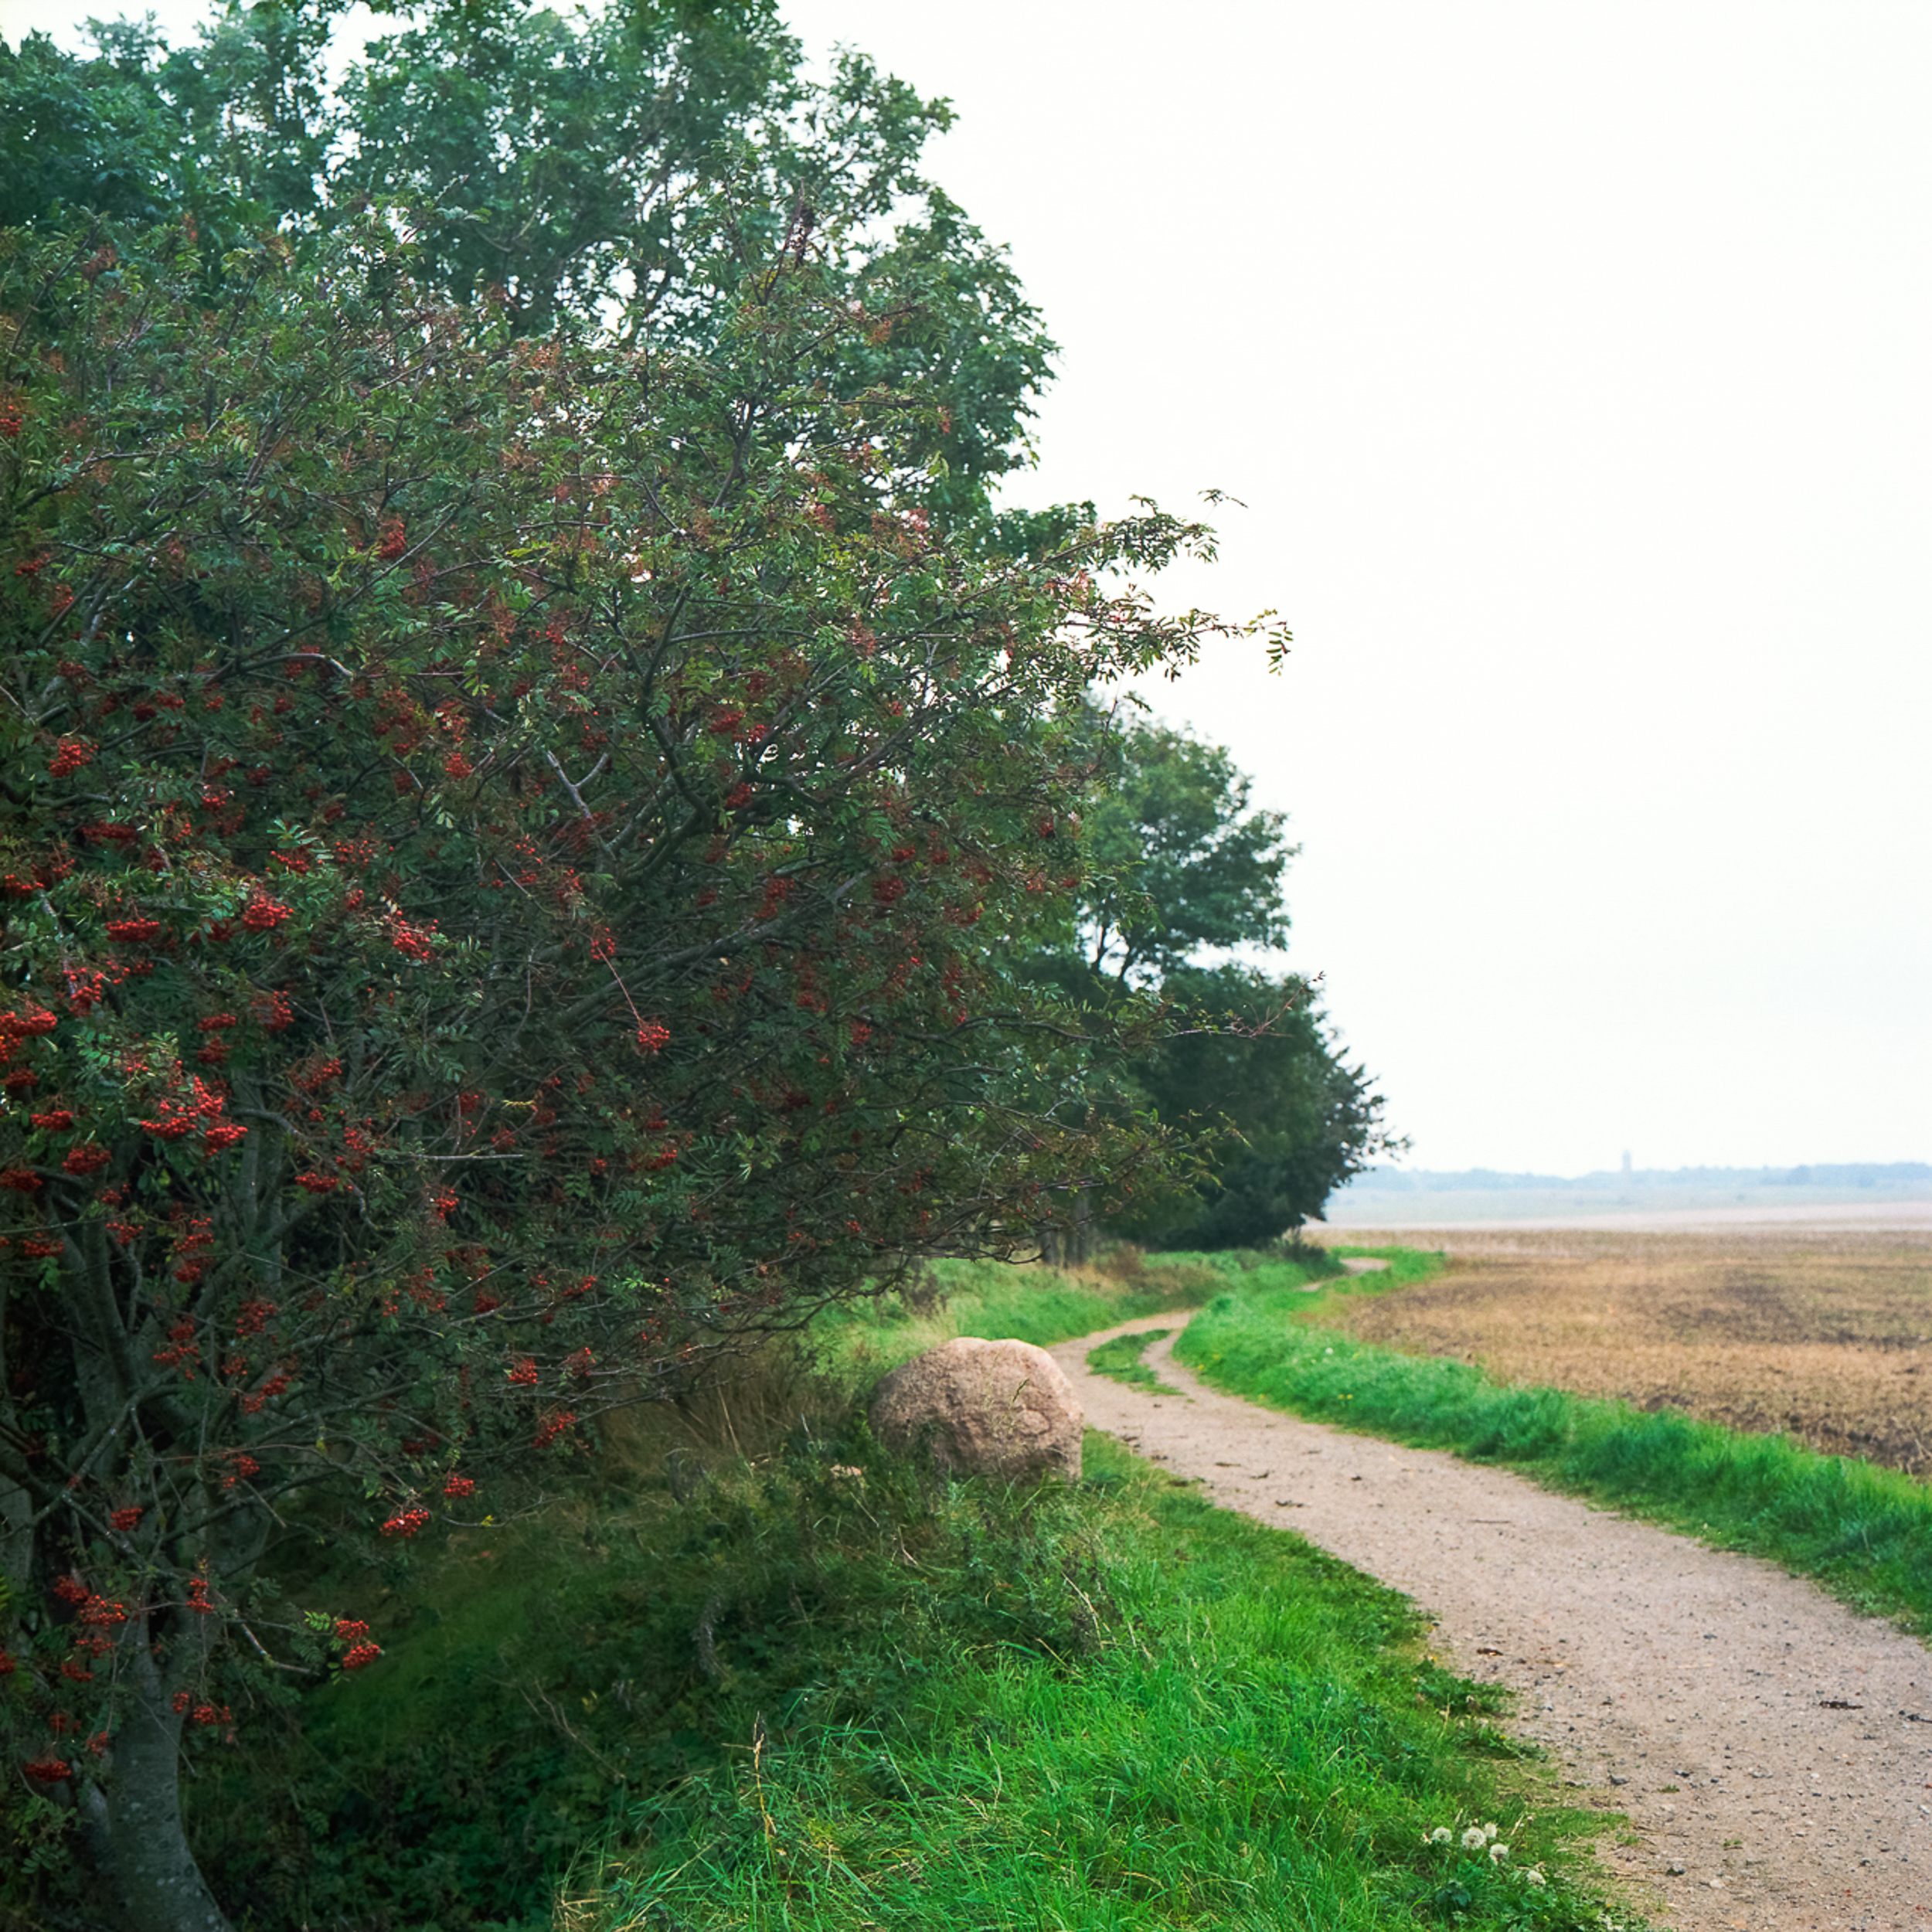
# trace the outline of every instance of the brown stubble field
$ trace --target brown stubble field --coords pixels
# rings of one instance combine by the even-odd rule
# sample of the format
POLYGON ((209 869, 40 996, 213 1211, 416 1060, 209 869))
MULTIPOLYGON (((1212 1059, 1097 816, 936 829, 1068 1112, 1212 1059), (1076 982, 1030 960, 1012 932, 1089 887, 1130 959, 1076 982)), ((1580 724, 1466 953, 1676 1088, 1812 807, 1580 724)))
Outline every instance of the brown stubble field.
POLYGON ((1498 1379, 1625 1400, 1649 1410, 1669 1406, 1742 1430, 1782 1433, 1828 1454, 1855 1455, 1932 1479, 1932 1228, 1886 1230, 1786 1227, 1666 1233, 1536 1230, 1325 1231, 1324 1241, 1444 1249, 1451 1257, 1446 1273, 1416 1287, 1330 1305, 1320 1318, 1366 1342, 1477 1362, 1498 1379))

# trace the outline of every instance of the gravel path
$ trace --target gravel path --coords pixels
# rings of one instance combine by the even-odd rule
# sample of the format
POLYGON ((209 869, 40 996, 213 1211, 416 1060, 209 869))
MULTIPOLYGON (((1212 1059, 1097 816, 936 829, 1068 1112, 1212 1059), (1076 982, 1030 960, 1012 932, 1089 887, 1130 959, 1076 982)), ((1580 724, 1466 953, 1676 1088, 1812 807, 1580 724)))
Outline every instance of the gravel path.
POLYGON ((1546 1745, 1581 1804, 1626 1813, 1630 1825, 1611 1827, 1599 1851, 1662 1924, 1706 1932, 1932 1932, 1932 1653, 1891 1625, 1859 1617, 1768 1563, 1722 1552, 1540 1489, 1509 1473, 1311 1423, 1209 1390, 1170 1358, 1173 1337, 1150 1347, 1145 1360, 1182 1396, 1153 1396, 1086 1369, 1087 1352, 1113 1335, 1185 1324, 1185 1313, 1142 1318, 1051 1350, 1074 1385, 1088 1421, 1182 1478, 1199 1479, 1217 1502, 1287 1529, 1413 1597, 1437 1621, 1435 1654, 1468 1677, 1508 1684, 1519 1693, 1515 1730, 1546 1745))

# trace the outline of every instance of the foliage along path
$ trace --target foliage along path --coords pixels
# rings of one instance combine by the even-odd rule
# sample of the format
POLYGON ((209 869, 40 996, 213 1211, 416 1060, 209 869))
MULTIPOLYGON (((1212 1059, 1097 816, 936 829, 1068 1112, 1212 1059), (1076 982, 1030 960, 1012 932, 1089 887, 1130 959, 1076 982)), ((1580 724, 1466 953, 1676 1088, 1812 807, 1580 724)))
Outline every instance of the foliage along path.
POLYGON ((1145 1317, 1050 1351, 1075 1386, 1088 1421, 1229 1506, 1294 1532, 1415 1599, 1436 1620, 1435 1653, 1468 1677, 1506 1684, 1519 1694, 1518 1733, 1546 1747, 1578 1801, 1628 1817, 1628 1830, 1607 1819, 1601 1855, 1666 1923, 1703 1932, 1880 1932, 1932 1927, 1932 1655, 1896 1627, 1859 1616, 1767 1562, 1723 1552, 1541 1489, 1512 1474, 1310 1423, 1213 1391, 1172 1359, 1175 1334, 1150 1347, 1143 1359, 1179 1396, 1151 1394, 1089 1370, 1087 1352, 1114 1335, 1185 1323, 1172 1313, 1145 1317))

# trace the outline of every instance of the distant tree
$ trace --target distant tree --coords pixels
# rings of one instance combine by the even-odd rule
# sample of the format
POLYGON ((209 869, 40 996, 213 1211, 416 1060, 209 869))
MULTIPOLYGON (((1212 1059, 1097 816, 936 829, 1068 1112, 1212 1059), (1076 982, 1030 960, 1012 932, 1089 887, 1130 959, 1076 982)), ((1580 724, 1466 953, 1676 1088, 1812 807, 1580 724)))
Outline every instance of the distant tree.
POLYGON ((10 226, 60 226, 83 208, 135 221, 159 219, 169 211, 159 185, 167 169, 166 138, 151 92, 139 80, 121 75, 104 60, 80 60, 63 53, 43 34, 26 36, 16 53, 0 43, 0 209, 10 226))
MULTIPOLYGON (((1215 953, 1279 950, 1289 930, 1281 883, 1290 858, 1284 815, 1251 805, 1251 784, 1224 749, 1142 719, 1111 719, 1090 709, 1087 736, 1097 788, 1081 825, 1087 880, 1035 971, 1061 991, 1103 1011, 1138 990, 1158 992, 1170 1013, 1165 1034, 1121 1068, 1138 1100, 1165 1126, 1194 1138, 1200 1163, 1190 1174, 1172 1170, 1104 1220, 1112 1232, 1155 1245, 1221 1248, 1270 1241, 1317 1216, 1334 1187, 1397 1145, 1380 1121, 1383 1103, 1362 1069, 1343 1060, 1308 983, 1296 976, 1213 959, 1215 953)), ((1049 1237, 1063 1254, 1080 1237, 1049 1237)))
POLYGON ((1285 868, 1298 849, 1285 843, 1286 816, 1251 806, 1252 784, 1225 749, 1151 722, 1131 719, 1111 729, 1095 713, 1092 719, 1097 770, 1105 787, 1089 815, 1084 833, 1092 880, 1079 906, 1078 945, 1092 974, 1123 985, 1154 983, 1196 961, 1203 951, 1240 947, 1279 948, 1289 929, 1281 896, 1285 868))
POLYGON ((384 221, 230 255, 213 299, 205 263, 180 233, 0 242, 0 1707, 22 1842, 75 1826, 135 1932, 222 1923, 178 1821, 180 1755, 300 1672, 375 1661, 352 1606, 285 1612, 259 1570, 284 1502, 305 1495, 394 1543, 478 1512, 498 1471, 567 1455, 601 1407, 676 1390, 717 1352, 888 1280, 906 1256, 993 1250, 1080 1193, 1104 1204, 1165 1158, 1158 1131, 1095 1106, 1094 1067, 1132 1060, 1140 1015, 1060 1000, 1015 972, 1040 922, 1081 892, 1082 693, 1092 684, 1190 658, 1209 620, 1162 621, 1109 573, 1159 563, 1206 534, 1153 512, 1023 559, 950 540, 920 495, 939 396, 906 385, 841 395, 832 378, 882 325, 852 300, 837 234, 772 230, 734 183, 711 196, 705 247, 738 260, 736 287, 703 345, 522 334, 498 309, 454 307, 423 286, 384 221))
POLYGON ((1318 1216, 1334 1189, 1399 1145, 1382 1124, 1383 1100, 1362 1068, 1345 1060, 1305 981, 1227 965, 1213 969, 1179 968, 1166 977, 1162 990, 1175 1007, 1209 1022, 1176 1029, 1132 1063, 1132 1077, 1161 1122, 1178 1130, 1224 1122, 1233 1131, 1212 1147, 1206 1172, 1175 1186, 1157 1177, 1109 1219, 1112 1231, 1152 1247, 1214 1249, 1263 1246, 1318 1216))

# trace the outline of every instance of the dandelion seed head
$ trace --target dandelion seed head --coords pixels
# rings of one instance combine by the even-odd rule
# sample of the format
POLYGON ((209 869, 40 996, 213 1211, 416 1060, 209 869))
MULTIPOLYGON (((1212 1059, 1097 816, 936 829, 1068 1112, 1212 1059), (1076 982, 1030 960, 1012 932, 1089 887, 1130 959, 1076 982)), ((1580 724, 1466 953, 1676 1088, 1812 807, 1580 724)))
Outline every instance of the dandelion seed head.
POLYGON ((1466 1850, 1481 1849, 1487 1842, 1485 1834, 1480 1827, 1472 1825, 1464 1830, 1461 1835, 1461 1845, 1466 1850))
POLYGON ((1500 1864, 1509 1857, 1510 1848, 1507 1844, 1498 1842, 1491 1844, 1488 1848, 1488 1855, 1492 1863, 1500 1864))
POLYGON ((1445 1826, 1437 1828, 1427 1835, 1425 1842, 1439 1844, 1447 1844, 1452 1842, 1453 1834, 1450 1828, 1445 1826))

